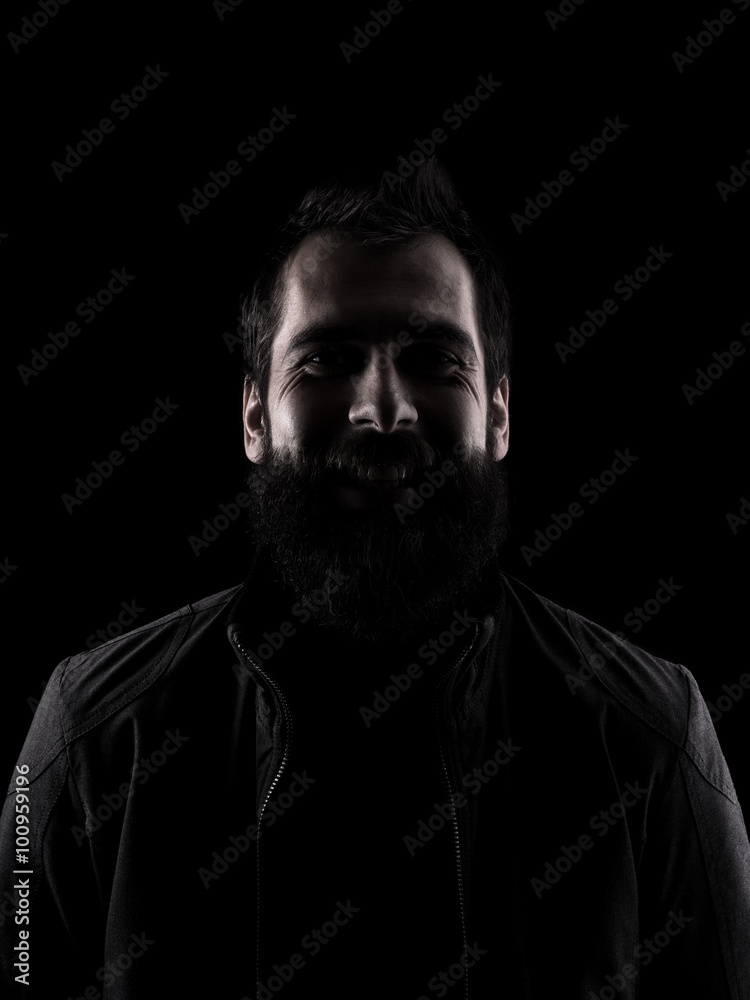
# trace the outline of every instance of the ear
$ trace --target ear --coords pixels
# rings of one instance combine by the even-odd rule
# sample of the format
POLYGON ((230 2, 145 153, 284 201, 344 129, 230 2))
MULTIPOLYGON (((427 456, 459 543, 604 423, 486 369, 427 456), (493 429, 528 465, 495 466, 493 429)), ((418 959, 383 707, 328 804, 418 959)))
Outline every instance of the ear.
POLYGON ((500 381, 490 404, 492 437, 491 453, 494 461, 501 461, 507 453, 509 445, 509 410, 508 406, 509 394, 509 385, 508 380, 505 375, 500 381))
POLYGON ((250 461, 257 464, 263 464, 264 424, 262 406, 257 394, 256 386, 252 381, 246 381, 243 398, 243 416, 245 453, 250 461))

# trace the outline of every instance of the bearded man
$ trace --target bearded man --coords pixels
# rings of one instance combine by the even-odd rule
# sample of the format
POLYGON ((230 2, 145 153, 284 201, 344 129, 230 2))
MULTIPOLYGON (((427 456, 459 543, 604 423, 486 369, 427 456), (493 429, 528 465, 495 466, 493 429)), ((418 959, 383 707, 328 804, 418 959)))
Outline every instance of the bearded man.
POLYGON ((3 980, 26 997, 134 998, 200 994, 239 999, 276 997, 523 998, 750 997, 750 849, 739 803, 706 706, 692 675, 542 597, 501 571, 508 516, 505 458, 509 440, 509 301, 497 260, 465 212, 444 169, 431 160, 401 184, 331 184, 308 192, 244 301, 246 375, 243 411, 253 557, 245 582, 60 664, 47 687, 13 774, 2 827, 2 879, 22 923, 3 924, 3 980), (23 866, 12 851, 15 831, 28 825, 30 848, 23 866))

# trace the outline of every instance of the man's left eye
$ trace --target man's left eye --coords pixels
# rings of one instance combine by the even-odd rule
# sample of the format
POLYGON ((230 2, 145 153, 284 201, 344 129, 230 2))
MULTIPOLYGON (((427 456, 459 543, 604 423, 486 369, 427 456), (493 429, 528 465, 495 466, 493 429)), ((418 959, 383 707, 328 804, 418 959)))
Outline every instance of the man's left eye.
POLYGON ((407 349, 403 355, 403 363, 406 368, 419 369, 458 367, 460 363, 456 357, 443 349, 426 345, 418 345, 407 349))

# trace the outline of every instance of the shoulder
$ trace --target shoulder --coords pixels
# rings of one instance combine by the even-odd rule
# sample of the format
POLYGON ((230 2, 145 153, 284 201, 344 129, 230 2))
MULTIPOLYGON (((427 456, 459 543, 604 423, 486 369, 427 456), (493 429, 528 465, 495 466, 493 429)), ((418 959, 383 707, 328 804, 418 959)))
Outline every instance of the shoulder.
POLYGON ((571 694, 579 696, 587 689, 607 691, 635 711, 652 714, 654 725, 674 729, 669 719, 663 719, 661 710, 650 713, 645 696, 653 702, 654 706, 685 705, 688 688, 686 681, 687 668, 656 656, 633 644, 617 633, 537 593, 515 578, 504 576, 507 608, 516 629, 525 632, 547 651, 549 662, 563 678, 571 694))
POLYGON ((104 711, 122 701, 131 699, 152 684, 179 659, 200 646, 215 641, 226 641, 223 625, 227 608, 240 589, 238 585, 184 606, 158 619, 130 631, 92 650, 85 651, 68 658, 59 678, 60 691, 67 704, 68 718, 72 726, 84 721, 92 710, 104 711))
POLYGON ((536 647, 570 696, 596 714, 615 712, 619 718, 657 733, 690 757, 706 778, 733 799, 735 792, 704 698, 693 675, 684 665, 655 656, 601 625, 536 593, 516 578, 503 575, 507 615, 519 642, 536 647))
POLYGON ((125 712, 136 712, 152 697, 160 697, 166 685, 177 679, 196 662, 210 663, 221 649, 229 651, 226 629, 227 611, 241 589, 241 584, 192 603, 110 640, 94 649, 75 654, 61 661, 53 671, 39 704, 24 749, 25 759, 38 774, 73 740, 125 712))

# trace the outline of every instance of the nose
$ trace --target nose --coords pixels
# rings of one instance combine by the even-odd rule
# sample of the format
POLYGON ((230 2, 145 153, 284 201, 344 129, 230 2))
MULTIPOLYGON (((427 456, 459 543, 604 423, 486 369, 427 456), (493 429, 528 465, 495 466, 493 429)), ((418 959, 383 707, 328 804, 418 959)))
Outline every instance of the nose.
POLYGON ((349 419, 352 424, 363 426, 385 433, 413 425, 418 420, 418 413, 411 399, 408 382, 397 370, 392 359, 381 352, 375 351, 365 367, 350 377, 354 390, 354 396, 349 412, 349 419))

